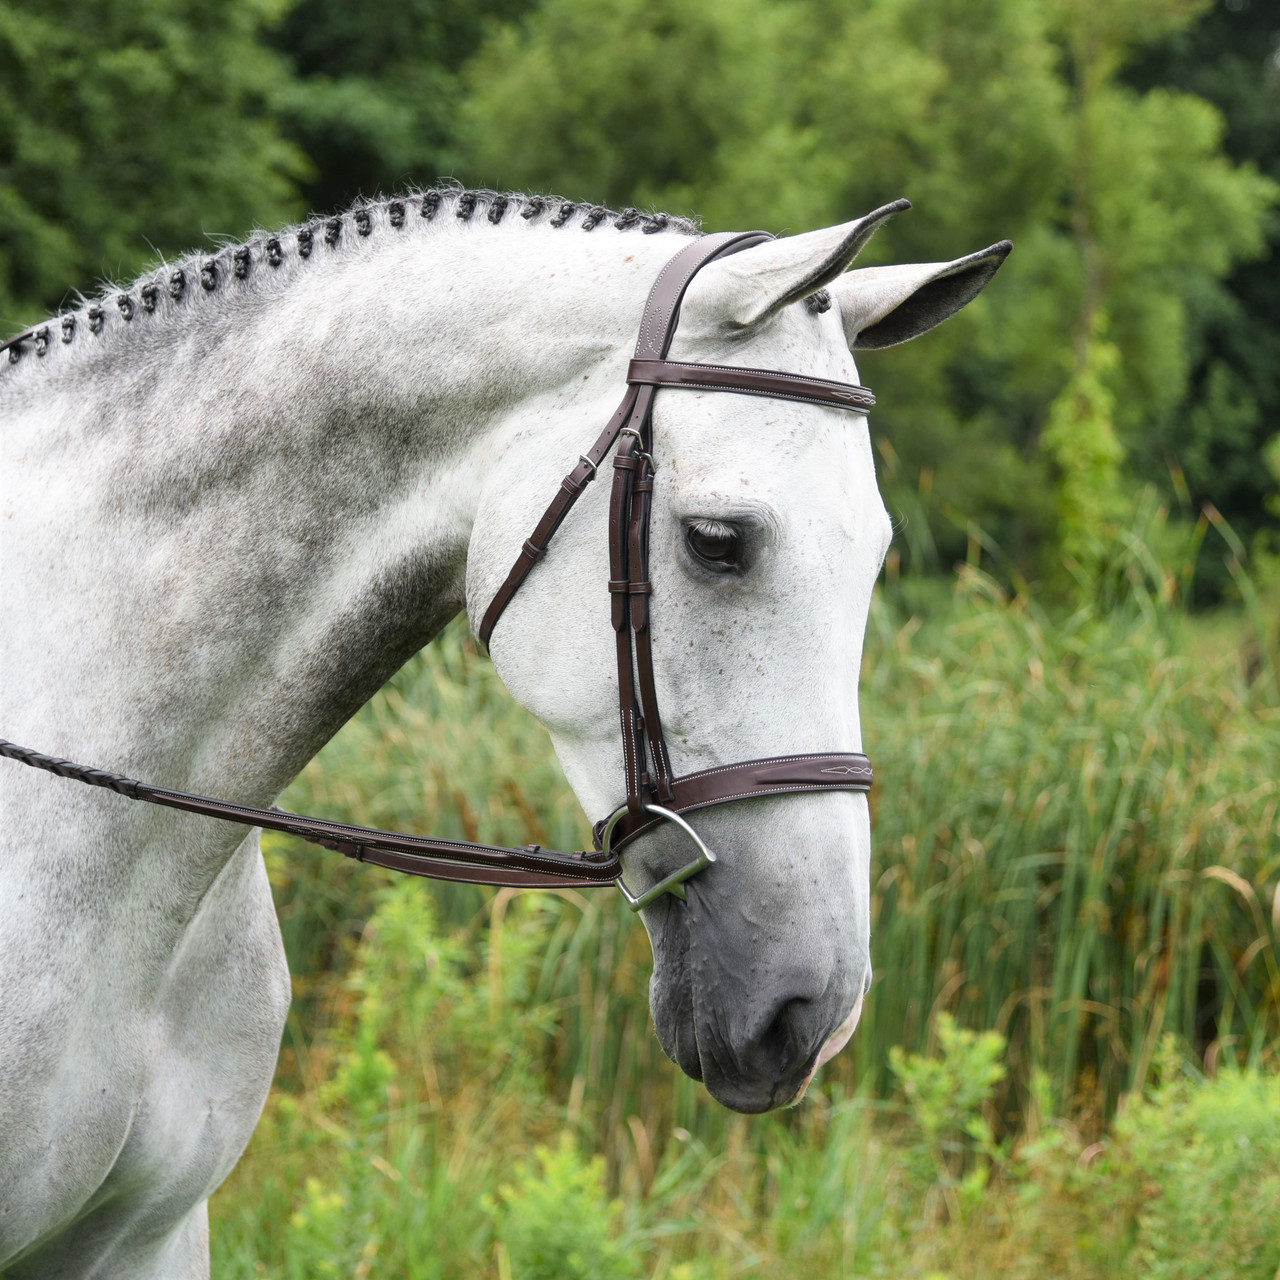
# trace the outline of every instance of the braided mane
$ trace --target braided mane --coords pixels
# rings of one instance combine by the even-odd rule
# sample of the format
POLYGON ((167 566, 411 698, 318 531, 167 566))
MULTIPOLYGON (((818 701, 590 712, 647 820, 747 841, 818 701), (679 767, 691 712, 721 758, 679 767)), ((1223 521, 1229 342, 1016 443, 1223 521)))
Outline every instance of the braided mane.
POLYGON ((380 199, 361 198, 344 212, 327 218, 313 218, 275 232, 257 231, 243 242, 228 242, 211 253, 192 253, 148 270, 127 286, 107 285, 94 298, 80 296, 78 304, 0 344, 9 364, 18 364, 28 353, 43 358, 55 343, 71 344, 101 333, 110 318, 130 323, 140 314, 154 313, 166 297, 174 302, 221 291, 265 268, 271 272, 292 260, 306 262, 323 246, 334 251, 353 241, 451 217, 467 223, 481 222, 496 226, 506 218, 517 217, 530 224, 588 232, 609 224, 618 231, 640 230, 644 235, 667 231, 688 236, 701 234, 696 221, 664 213, 645 213, 632 207, 621 210, 549 196, 509 193, 447 185, 380 199))

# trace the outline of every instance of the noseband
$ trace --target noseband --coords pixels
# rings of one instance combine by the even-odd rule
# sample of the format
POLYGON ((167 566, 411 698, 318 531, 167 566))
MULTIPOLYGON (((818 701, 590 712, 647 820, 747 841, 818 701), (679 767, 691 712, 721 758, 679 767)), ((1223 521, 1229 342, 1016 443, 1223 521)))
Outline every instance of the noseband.
POLYGON ((774 371, 669 361, 666 357, 677 326, 681 301, 695 273, 708 263, 772 239, 767 232, 710 234, 689 244, 665 265, 647 299, 625 397, 596 442, 564 479, 485 613, 476 635, 486 647, 502 614, 615 444, 609 523, 611 619, 616 642, 626 801, 594 827, 594 851, 562 852, 531 845, 508 848, 373 829, 269 809, 231 803, 156 786, 55 758, 0 740, 0 755, 138 800, 284 832, 376 865, 438 879, 520 887, 593 887, 615 882, 634 911, 666 893, 685 898, 684 883, 716 860, 684 815, 707 807, 743 799, 832 790, 868 791, 872 781, 871 763, 861 752, 787 755, 715 767, 679 777, 674 776, 658 712, 650 633, 649 530, 655 472, 652 431, 653 401, 660 387, 732 392, 866 412, 875 400, 866 387, 774 371), (696 858, 637 895, 623 883, 619 850, 663 821, 679 827, 697 846, 696 858))

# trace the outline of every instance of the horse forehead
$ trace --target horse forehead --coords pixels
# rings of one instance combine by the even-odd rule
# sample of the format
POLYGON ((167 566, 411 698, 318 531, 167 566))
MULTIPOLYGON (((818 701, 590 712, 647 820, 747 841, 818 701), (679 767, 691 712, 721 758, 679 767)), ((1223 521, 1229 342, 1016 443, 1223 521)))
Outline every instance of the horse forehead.
POLYGON ((677 411, 679 420, 668 420, 662 450, 669 463, 670 493, 682 516, 729 514, 736 508, 765 508, 775 524, 792 529, 818 525, 858 541, 886 520, 876 481, 868 428, 865 418, 837 410, 709 392, 677 411))
MULTIPOLYGON (((664 451, 673 451, 690 481, 702 476, 708 484, 771 487, 781 498, 835 501, 855 491, 863 501, 876 492, 874 467, 866 418, 842 409, 820 408, 783 399, 714 392, 659 395, 654 418, 664 451)), ((835 309, 819 316, 797 303, 784 308, 749 341, 732 343, 693 343, 685 350, 673 350, 672 358, 779 371, 857 384, 858 372, 835 309)), ((675 348, 682 347, 678 333, 675 348)))

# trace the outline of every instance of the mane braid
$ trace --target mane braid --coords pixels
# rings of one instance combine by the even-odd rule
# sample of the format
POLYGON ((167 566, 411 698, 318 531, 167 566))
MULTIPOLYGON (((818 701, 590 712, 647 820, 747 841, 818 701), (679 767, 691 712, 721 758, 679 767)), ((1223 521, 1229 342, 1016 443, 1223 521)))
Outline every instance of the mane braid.
POLYGON ((0 344, 0 353, 7 352, 7 364, 16 364, 29 352, 42 359, 50 350, 51 324, 64 345, 76 344, 103 333, 110 315, 129 325, 140 314, 155 315, 166 293, 172 306, 189 305, 187 282, 193 275, 202 286, 193 297, 223 293, 234 281, 248 281, 259 264, 278 269, 292 258, 307 262, 323 247, 325 257, 360 239, 403 231, 414 204, 421 219, 430 222, 448 205, 457 219, 474 224, 498 226, 512 209, 517 209, 522 220, 532 225, 542 222, 557 231, 575 226, 586 233, 610 222, 618 232, 639 228, 644 235, 667 231, 690 237, 703 234, 695 220, 659 212, 645 213, 631 206, 619 212, 602 205, 586 204, 546 196, 444 185, 383 199, 360 199, 344 212, 321 220, 312 219, 274 233, 256 232, 243 243, 227 243, 213 253, 190 253, 173 264, 151 268, 130 286, 105 286, 96 298, 82 298, 80 306, 67 309, 52 320, 25 330, 0 344), (354 228, 355 238, 342 236, 347 226, 354 228), (483 220, 474 216, 483 209, 483 220))

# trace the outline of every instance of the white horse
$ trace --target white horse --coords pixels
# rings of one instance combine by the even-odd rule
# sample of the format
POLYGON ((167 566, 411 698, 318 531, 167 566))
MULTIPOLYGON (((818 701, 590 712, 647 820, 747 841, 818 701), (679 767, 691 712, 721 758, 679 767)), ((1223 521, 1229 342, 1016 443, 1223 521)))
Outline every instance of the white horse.
MULTIPOLYGON (((616 406, 645 296, 662 266, 696 231, 678 220, 454 189, 362 205, 340 217, 180 261, 52 321, 0 370, 3 737, 153 783, 266 806, 366 698, 463 607, 478 620, 555 487, 616 406)), ((6 1277, 195 1277, 209 1274, 206 1202, 248 1142, 271 1082, 290 986, 256 831, 126 800, 0 760, 0 1266, 6 1277)), ((828 408, 735 395, 658 394, 652 624, 659 702, 677 773, 784 752, 861 750, 857 688, 864 619, 891 530, 876 484, 866 417, 828 408)), ((853 1031, 869 979, 869 824, 865 796, 842 792, 721 805, 698 820, 720 862, 643 914, 655 955, 651 1008, 664 1049, 727 1106, 750 1111, 790 1103, 853 1031)), ((688 293, 672 357, 786 370, 857 382, 851 349, 911 338, 970 300, 1001 262, 1005 244, 951 263, 845 270, 885 209, 865 220, 767 243, 705 268, 688 293)), ((607 481, 587 492, 496 628, 491 654, 510 692, 547 726, 576 795, 594 820, 619 804, 622 779, 606 545, 607 481)), ((640 837, 625 856, 631 884, 651 883, 688 856, 671 832, 640 837)))

